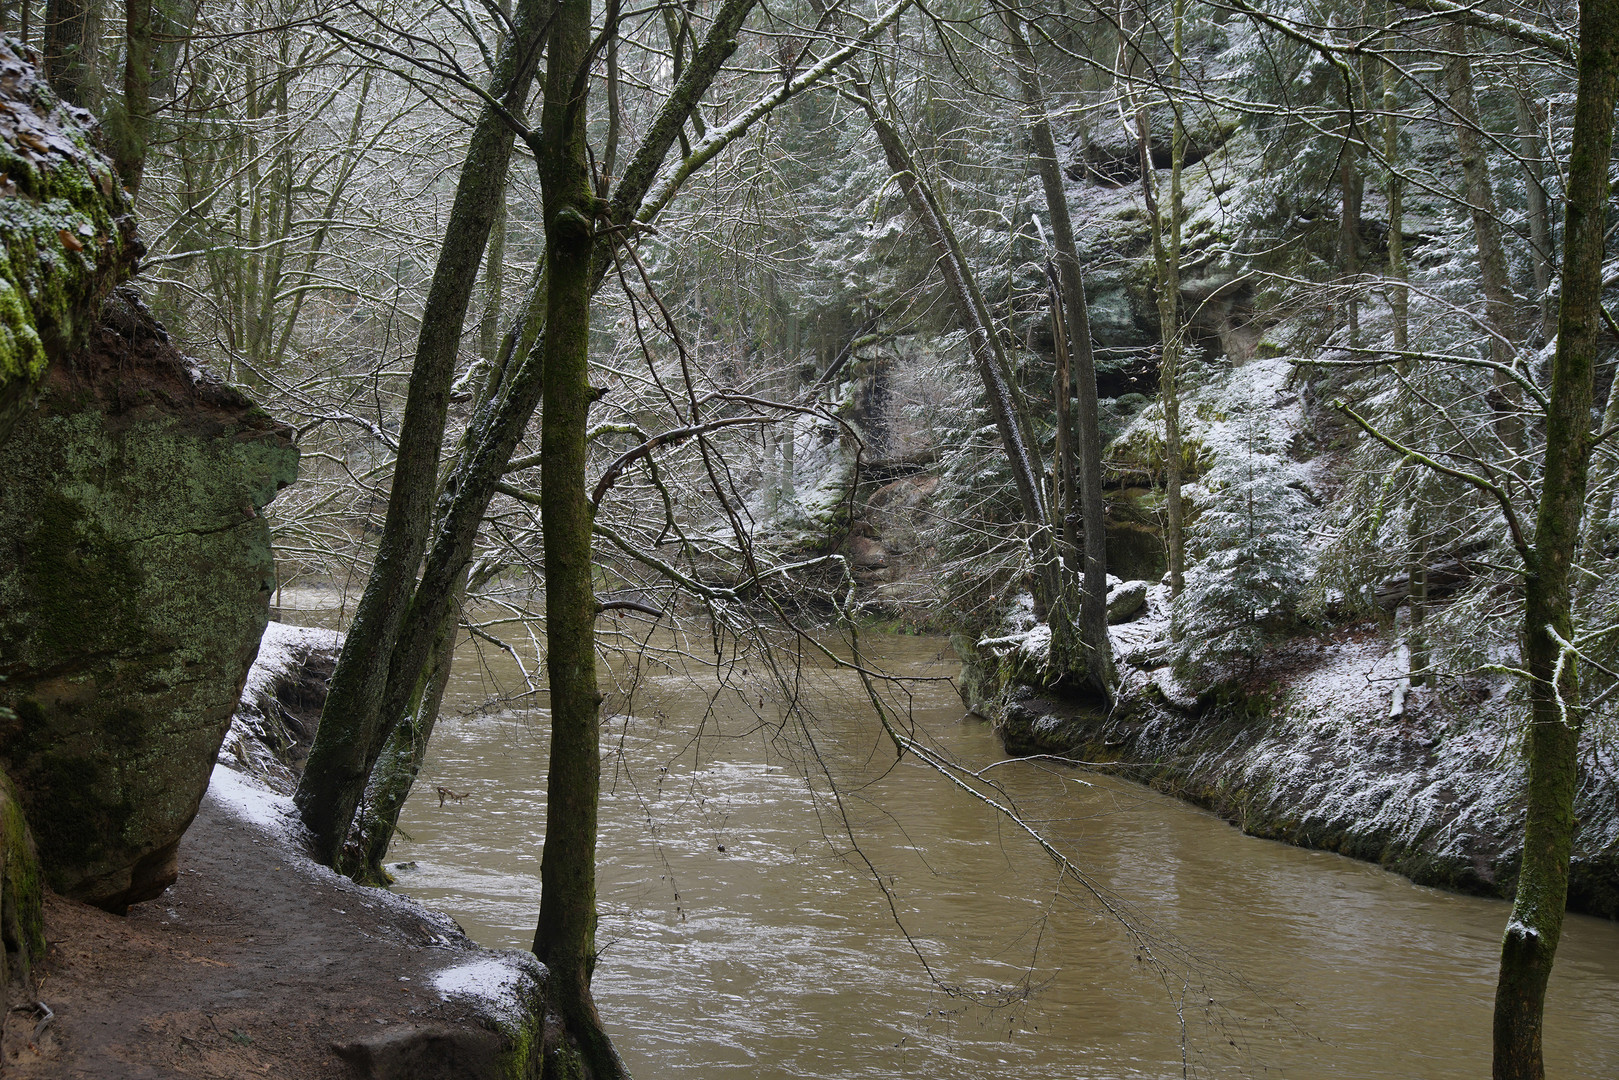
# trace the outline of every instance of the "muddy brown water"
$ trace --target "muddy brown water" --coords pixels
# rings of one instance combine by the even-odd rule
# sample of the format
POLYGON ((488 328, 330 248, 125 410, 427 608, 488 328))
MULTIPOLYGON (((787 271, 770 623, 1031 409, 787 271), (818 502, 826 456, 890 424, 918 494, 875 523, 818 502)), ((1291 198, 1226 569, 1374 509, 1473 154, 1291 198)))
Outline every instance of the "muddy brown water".
MULTIPOLYGON (((853 674, 807 670, 798 686, 815 719, 799 726, 764 699, 739 662, 725 691, 712 672, 679 665, 644 672, 632 695, 609 695, 601 817, 597 1001, 620 1050, 638 1077, 859 1078, 1141 1077, 1454 1078, 1486 1076, 1495 966, 1507 904, 1422 888, 1365 863, 1248 837, 1217 818, 1123 779, 1037 762, 1006 762, 987 724, 966 715, 949 681, 913 683, 899 714, 925 744, 999 783, 996 799, 1018 808, 1103 898, 1065 877, 1017 825, 911 758, 897 762, 853 674)), ((450 912, 481 945, 527 948, 538 906, 547 736, 543 694, 525 696, 517 663, 491 649, 465 646, 425 771, 405 811, 390 862, 404 863, 396 889, 450 912), (465 796, 439 805, 438 786, 465 796)), ((1549 1076, 1619 1078, 1619 925, 1571 916, 1551 984, 1546 1043, 1549 1076)), ((958 664, 942 639, 868 636, 865 655, 888 670, 943 680, 958 664)))

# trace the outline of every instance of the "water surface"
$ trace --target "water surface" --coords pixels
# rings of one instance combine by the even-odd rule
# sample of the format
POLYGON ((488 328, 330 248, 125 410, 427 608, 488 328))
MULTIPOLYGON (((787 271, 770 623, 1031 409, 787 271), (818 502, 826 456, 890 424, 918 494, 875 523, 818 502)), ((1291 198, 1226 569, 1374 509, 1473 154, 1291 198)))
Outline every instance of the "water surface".
MULTIPOLYGON (((815 716, 800 725, 760 695, 740 662, 727 673, 741 689, 721 690, 711 671, 645 671, 632 695, 610 695, 602 807, 598 1003, 630 1068, 640 1077, 1127 1077, 1474 1078, 1489 1075, 1490 1002, 1506 904, 1424 889, 1364 863, 1247 837, 1219 820, 1125 780, 1037 762, 1005 762, 988 726, 966 715, 949 682, 916 683, 900 719, 931 747, 1002 785, 991 797, 1017 808, 1086 878, 1076 884, 1012 821, 909 757, 898 761, 852 674, 808 671, 798 685, 815 716)), ((397 887, 448 911, 483 945, 526 948, 532 938, 543 832, 546 724, 543 694, 498 703, 523 685, 510 659, 468 646, 391 860, 414 863, 397 887), (435 787, 467 795, 440 807, 435 787)), ((1551 1076, 1619 1077, 1619 926, 1571 916, 1552 983, 1546 1049, 1551 1076)), ((864 645, 886 669, 934 677, 955 675, 956 660, 940 639, 875 638, 864 645)))

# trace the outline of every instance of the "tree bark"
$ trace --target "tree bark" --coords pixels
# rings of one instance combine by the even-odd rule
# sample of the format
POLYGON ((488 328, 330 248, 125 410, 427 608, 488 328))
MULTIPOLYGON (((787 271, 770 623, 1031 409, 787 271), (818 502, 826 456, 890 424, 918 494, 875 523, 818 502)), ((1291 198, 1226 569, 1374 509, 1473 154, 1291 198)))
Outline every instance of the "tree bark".
MULTIPOLYGON (((487 105, 481 112, 468 149, 423 316, 404 412, 388 508, 372 571, 350 627, 295 802, 312 836, 314 858, 329 866, 337 862, 368 777, 397 716, 385 717, 380 708, 388 683, 390 662, 421 562, 431 516, 450 388, 469 301, 509 165, 515 133, 495 109, 487 105)), ((490 78, 491 92, 511 110, 520 111, 528 97, 549 6, 540 0, 522 0, 490 78)))
POLYGON ((1498 1080, 1541 1080, 1544 1074, 1541 1047, 1545 992, 1563 925, 1573 833, 1580 721, 1576 664, 1556 639, 1573 640, 1568 570, 1578 542, 1592 443, 1590 414, 1598 336, 1602 326, 1601 297, 1609 165, 1619 73, 1619 1, 1588 0, 1580 8, 1579 73, 1568 184, 1558 337, 1547 412, 1545 470, 1532 553, 1526 551, 1524 650, 1529 673, 1530 720, 1524 743, 1528 764, 1528 802, 1521 869, 1514 903, 1503 941, 1494 1020, 1494 1077, 1498 1080))
POLYGON ((124 90, 120 119, 112 141, 114 162, 121 179, 132 196, 137 194, 144 171, 146 155, 150 140, 151 112, 151 89, 154 78, 154 24, 152 0, 125 0, 126 16, 124 90))
MULTIPOLYGON (((1082 271, 1039 71, 1015 10, 1007 9, 1006 16, 1014 58, 1028 115, 1035 160, 1050 218, 1067 351, 1074 365, 1078 462, 1077 476, 1064 483, 1070 496, 1077 493, 1083 532, 1083 570, 1080 595, 1080 639, 1088 681, 1108 695, 1116 680, 1107 623, 1106 532, 1098 398, 1094 358, 1082 271)), ((1064 364, 1057 390, 1059 439, 1066 443, 1068 432, 1066 406, 1070 396, 1069 373, 1064 364)), ((1070 505, 1063 499, 1058 523, 1071 543, 1070 505)), ((1058 452, 1058 477, 1069 471, 1068 455, 1058 452)))
POLYGON ((1540 339, 1549 341, 1556 331, 1556 313, 1552 298, 1551 287, 1555 257, 1555 247, 1551 232, 1550 207, 1545 185, 1544 164, 1545 148, 1540 134, 1545 102, 1533 100, 1526 89, 1514 94, 1520 149, 1524 167, 1526 191, 1526 212, 1531 250, 1530 255, 1540 321, 1540 339))
POLYGON ((1138 150, 1141 161, 1143 190, 1152 231, 1152 244, 1158 284, 1158 307, 1162 348, 1160 371, 1160 398, 1165 418, 1165 448, 1166 540, 1171 597, 1178 597, 1184 587, 1185 555, 1182 493, 1184 454, 1180 428, 1178 383, 1183 342, 1179 305, 1183 207, 1181 179, 1186 138, 1178 101, 1185 0, 1175 0, 1173 11, 1173 38, 1170 83, 1174 114, 1171 148, 1170 209, 1166 219, 1157 198, 1156 181, 1150 153, 1150 115, 1144 102, 1136 108, 1138 150))
POLYGON ((46 77, 53 90, 67 102, 85 107, 92 106, 86 95, 91 91, 93 42, 87 39, 93 0, 48 0, 45 15, 43 50, 46 77))

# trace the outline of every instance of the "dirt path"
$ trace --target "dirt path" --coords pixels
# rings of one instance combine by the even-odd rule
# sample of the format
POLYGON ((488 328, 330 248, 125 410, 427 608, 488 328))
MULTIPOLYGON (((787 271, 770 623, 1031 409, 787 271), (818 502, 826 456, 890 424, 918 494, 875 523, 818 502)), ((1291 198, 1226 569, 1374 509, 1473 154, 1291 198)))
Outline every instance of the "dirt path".
POLYGON ((38 995, 55 1015, 34 1044, 29 1041, 41 1013, 6 1016, 0 1069, 7 1077, 115 1080, 181 1077, 239 1078, 268 1076, 289 1080, 337 1077, 498 1076, 497 1059, 510 1040, 495 1029, 521 1015, 512 990, 544 970, 523 954, 486 952, 473 945, 448 918, 378 890, 359 887, 303 859, 280 824, 286 802, 221 769, 181 845, 179 881, 157 900, 137 906, 126 919, 53 896, 47 901, 46 926, 50 947, 38 995))

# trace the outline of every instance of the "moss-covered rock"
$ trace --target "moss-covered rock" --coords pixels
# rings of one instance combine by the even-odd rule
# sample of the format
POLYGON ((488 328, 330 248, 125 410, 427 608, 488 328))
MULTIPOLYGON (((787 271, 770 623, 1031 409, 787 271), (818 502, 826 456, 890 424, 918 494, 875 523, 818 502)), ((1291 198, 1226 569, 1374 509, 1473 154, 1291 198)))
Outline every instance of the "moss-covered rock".
POLYGON ((0 721, 0 759, 18 785, 51 887, 66 895, 114 910, 161 892, 174 877, 177 842, 197 808, 265 624, 274 581, 269 532, 260 510, 296 474, 297 454, 287 429, 180 355, 134 296, 121 291, 107 305, 89 347, 48 372, 37 408, 23 417, 0 453, 0 675, 0 703, 13 713, 0 721))
POLYGON ((35 846, 15 790, 4 772, 0 770, 0 1017, 10 1006, 10 988, 13 981, 26 983, 33 963, 44 955, 45 945, 43 926, 43 883, 35 846))
POLYGON ((0 237, 6 254, 0 261, 0 443, 23 414, 48 365, 72 352, 83 341, 107 292, 130 274, 140 253, 129 200, 110 163, 92 146, 93 119, 86 111, 61 103, 11 39, 0 39, 0 237))

